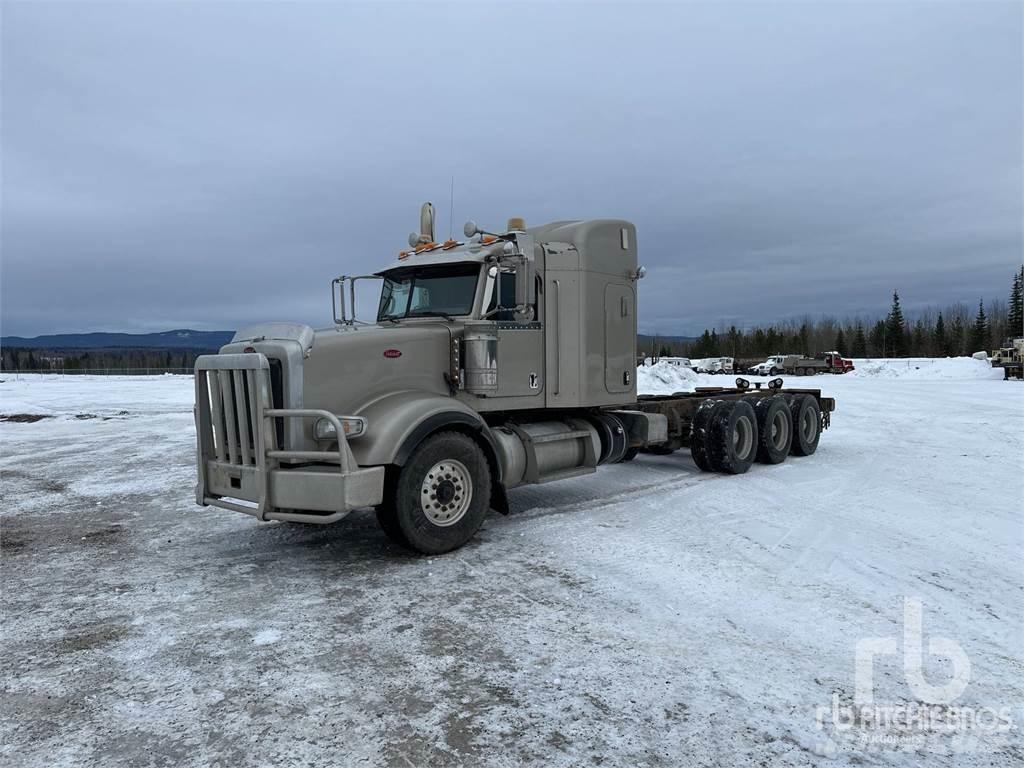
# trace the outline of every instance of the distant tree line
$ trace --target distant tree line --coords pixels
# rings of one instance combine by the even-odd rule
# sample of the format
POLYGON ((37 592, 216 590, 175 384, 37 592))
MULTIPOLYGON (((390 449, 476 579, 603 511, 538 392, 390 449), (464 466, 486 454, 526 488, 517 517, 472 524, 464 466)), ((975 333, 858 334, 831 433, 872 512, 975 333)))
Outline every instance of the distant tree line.
MULTIPOLYGON (((748 329, 728 328, 706 329, 696 341, 664 341, 655 336, 650 339, 648 348, 638 350, 643 354, 700 358, 726 356, 742 359, 762 358, 777 353, 809 355, 834 350, 847 357, 937 357, 967 355, 1000 347, 1006 338, 1024 336, 1024 270, 1024 266, 1014 274, 1008 301, 979 301, 976 309, 960 302, 941 309, 929 308, 916 313, 912 322, 905 318, 898 293, 894 291, 890 311, 884 318, 853 317, 840 321, 833 317, 805 318, 748 329)), ((159 369, 193 369, 196 357, 217 350, 114 349, 64 350, 7 347, 0 350, 0 371, 31 370, 74 370, 110 368, 159 369)))
POLYGON ((78 371, 88 369, 151 369, 159 371, 166 370, 192 369, 198 355, 208 354, 217 350, 115 349, 78 349, 70 350, 4 347, 0 352, 0 371, 55 370, 78 371))
POLYGON ((694 358, 728 356, 740 359, 762 358, 778 353, 811 355, 834 350, 847 357, 936 357, 969 355, 979 351, 991 352, 1008 338, 1024 336, 1024 265, 1013 277, 1008 301, 992 300, 986 303, 980 299, 976 307, 960 303, 941 308, 930 308, 917 312, 911 321, 905 318, 898 292, 894 291, 890 311, 885 317, 865 318, 806 317, 777 324, 741 329, 734 327, 706 330, 693 342, 678 341, 666 342, 653 337, 650 348, 640 351, 644 353, 656 352, 658 356, 684 356, 694 358))

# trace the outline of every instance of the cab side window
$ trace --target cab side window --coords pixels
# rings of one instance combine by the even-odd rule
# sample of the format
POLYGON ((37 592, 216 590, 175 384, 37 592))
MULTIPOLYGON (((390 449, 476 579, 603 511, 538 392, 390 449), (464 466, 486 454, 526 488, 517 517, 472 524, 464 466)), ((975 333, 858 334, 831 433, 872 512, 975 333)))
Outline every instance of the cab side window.
MULTIPOLYGON (((492 319, 503 322, 516 322, 515 308, 516 302, 515 289, 516 275, 514 270, 503 270, 500 274, 497 285, 491 295, 490 305, 486 308, 488 313, 495 309, 499 306, 498 300, 500 295, 500 302, 501 310, 491 315, 492 319)), ((539 275, 536 279, 536 295, 539 296, 542 285, 539 275)), ((533 319, 538 320, 537 302, 531 305, 533 309, 533 319)))
MULTIPOLYGON (((494 297, 493 301, 497 302, 500 294, 500 305, 502 309, 496 313, 495 318, 500 321, 515 321, 515 315, 514 311, 515 303, 515 275, 514 271, 502 271, 499 276, 498 283, 493 295, 494 297)), ((496 302, 494 307, 499 306, 496 302)))

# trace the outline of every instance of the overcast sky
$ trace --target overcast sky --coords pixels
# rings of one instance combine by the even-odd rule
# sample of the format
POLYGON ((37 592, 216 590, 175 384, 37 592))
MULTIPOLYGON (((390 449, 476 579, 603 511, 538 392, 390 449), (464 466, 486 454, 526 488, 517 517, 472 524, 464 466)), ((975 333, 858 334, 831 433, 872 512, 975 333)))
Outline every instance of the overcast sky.
POLYGON ((640 286, 641 330, 685 334, 724 322, 746 325, 801 314, 883 312, 895 287, 909 306, 1005 297, 1022 249, 1022 6, 1018 3, 905 3, 558 6, 382 6, 276 3, 4 3, 2 21, 2 333, 11 335, 93 330, 227 329, 268 318, 329 324, 329 279, 337 274, 373 272, 392 260, 416 225, 421 201, 435 202, 442 235, 447 233, 449 180, 455 176, 455 229, 469 217, 495 228, 516 214, 533 224, 565 218, 620 217, 634 221, 648 278, 640 286))

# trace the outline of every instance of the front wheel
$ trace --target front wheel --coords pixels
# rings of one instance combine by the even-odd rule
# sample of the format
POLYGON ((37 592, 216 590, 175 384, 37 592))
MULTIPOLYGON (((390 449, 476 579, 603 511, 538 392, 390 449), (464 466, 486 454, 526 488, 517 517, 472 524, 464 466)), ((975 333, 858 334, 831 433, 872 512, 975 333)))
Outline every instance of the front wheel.
POLYGON ((489 508, 491 492, 491 475, 487 460, 477 443, 463 433, 443 432, 429 437, 420 444, 397 474, 396 481, 385 491, 389 496, 377 511, 381 526, 393 539, 396 532, 413 549, 424 554, 440 554, 456 549, 470 540, 481 526, 489 508))

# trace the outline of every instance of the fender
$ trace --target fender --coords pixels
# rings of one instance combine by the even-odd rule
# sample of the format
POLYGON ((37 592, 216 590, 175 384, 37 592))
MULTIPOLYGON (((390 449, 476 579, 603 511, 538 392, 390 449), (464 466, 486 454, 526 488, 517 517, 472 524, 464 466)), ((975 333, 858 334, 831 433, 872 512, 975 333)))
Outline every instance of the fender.
POLYGON ((457 400, 430 392, 408 391, 386 396, 366 407, 358 413, 368 420, 368 433, 351 441, 350 447, 359 465, 403 465, 422 440, 449 425, 456 425, 473 431, 481 437, 493 475, 491 507, 502 514, 509 514, 507 494, 502 478, 502 469, 489 427, 477 412, 457 400))
POLYGON ((420 442, 435 431, 439 431, 449 425, 462 425, 468 427, 481 436, 486 444, 490 456, 498 474, 496 478, 500 483, 501 466, 497 459, 496 448, 488 426, 478 416, 474 418, 461 411, 447 411, 432 415, 420 422, 408 436, 399 448, 392 463, 402 467, 420 442))
POLYGON ((481 435, 492 460, 496 457, 493 440, 488 426, 477 412, 455 399, 427 391, 405 391, 388 395, 375 401, 357 413, 367 419, 368 427, 366 435, 353 439, 349 444, 357 463, 361 466, 386 465, 402 465, 422 439, 449 423, 467 427, 481 435))

